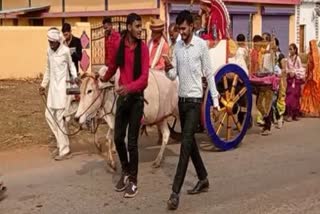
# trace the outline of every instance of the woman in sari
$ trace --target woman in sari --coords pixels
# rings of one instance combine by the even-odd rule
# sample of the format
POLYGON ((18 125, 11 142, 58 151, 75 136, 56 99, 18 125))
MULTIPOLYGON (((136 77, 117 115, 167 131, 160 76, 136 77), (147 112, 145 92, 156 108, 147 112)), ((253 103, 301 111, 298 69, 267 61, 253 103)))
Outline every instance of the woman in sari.
POLYGON ((306 83, 303 90, 303 95, 301 101, 301 112, 306 116, 316 117, 320 117, 320 76, 319 53, 316 40, 311 40, 310 43, 310 51, 308 55, 308 60, 306 76, 306 83))
POLYGON ((286 70, 287 74, 287 79, 286 102, 286 106, 287 116, 285 120, 289 122, 293 120, 297 122, 300 111, 301 88, 304 82, 305 74, 305 70, 302 66, 301 60, 299 56, 298 55, 298 49, 296 45, 294 44, 290 44, 289 49, 289 56, 287 60, 287 66, 286 70))

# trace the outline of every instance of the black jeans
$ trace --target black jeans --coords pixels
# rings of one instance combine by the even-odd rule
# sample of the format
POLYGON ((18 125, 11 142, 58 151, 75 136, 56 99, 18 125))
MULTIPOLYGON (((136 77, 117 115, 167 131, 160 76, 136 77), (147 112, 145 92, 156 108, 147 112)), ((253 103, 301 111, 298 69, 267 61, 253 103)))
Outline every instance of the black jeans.
POLYGON ((141 119, 143 115, 144 101, 142 95, 129 95, 124 97, 120 96, 117 101, 117 105, 115 121, 115 142, 116 148, 118 153, 122 168, 122 173, 129 175, 129 180, 137 184, 138 164, 139 157, 138 150, 138 139, 141 119), (126 148, 125 139, 126 135, 126 131, 128 126, 128 148, 126 148), (129 154, 129 161, 128 158, 127 151, 129 154))
POLYGON ((181 126, 182 134, 182 141, 180 151, 180 155, 175 177, 172 189, 173 192, 179 194, 184 181, 188 166, 190 155, 199 179, 200 180, 207 178, 207 172, 203 162, 194 136, 196 131, 196 129, 200 119, 200 111, 201 103, 189 103, 179 102, 179 110, 181 126))

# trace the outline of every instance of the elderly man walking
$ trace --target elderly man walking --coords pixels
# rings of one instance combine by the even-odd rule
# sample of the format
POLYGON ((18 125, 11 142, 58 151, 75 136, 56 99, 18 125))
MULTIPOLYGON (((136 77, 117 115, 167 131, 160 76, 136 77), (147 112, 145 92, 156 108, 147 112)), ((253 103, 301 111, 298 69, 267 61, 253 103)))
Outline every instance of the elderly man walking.
POLYGON ((64 119, 64 115, 67 105, 68 99, 66 91, 68 85, 67 81, 71 79, 77 80, 77 74, 76 69, 71 57, 69 48, 62 44, 62 33, 56 28, 50 28, 47 34, 50 48, 47 51, 47 64, 42 83, 39 89, 40 95, 45 95, 45 88, 48 86, 47 108, 45 114, 47 122, 57 141, 57 149, 53 151, 53 158, 58 161, 70 158, 71 154, 69 144, 69 140, 67 135, 66 124, 64 119))

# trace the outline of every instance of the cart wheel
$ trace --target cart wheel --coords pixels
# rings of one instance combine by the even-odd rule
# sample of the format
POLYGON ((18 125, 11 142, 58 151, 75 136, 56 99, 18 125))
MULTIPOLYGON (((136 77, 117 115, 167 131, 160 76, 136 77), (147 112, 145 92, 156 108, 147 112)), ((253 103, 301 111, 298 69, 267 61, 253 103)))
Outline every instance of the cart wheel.
POLYGON ((213 108, 213 102, 211 97, 211 93, 207 90, 205 104, 205 121, 207 132, 213 143, 216 147, 224 151, 237 147, 244 137, 250 125, 251 121, 252 99, 252 90, 248 76, 242 68, 235 64, 227 64, 219 69, 215 76, 215 80, 220 96, 219 101, 221 109, 218 111, 213 108))

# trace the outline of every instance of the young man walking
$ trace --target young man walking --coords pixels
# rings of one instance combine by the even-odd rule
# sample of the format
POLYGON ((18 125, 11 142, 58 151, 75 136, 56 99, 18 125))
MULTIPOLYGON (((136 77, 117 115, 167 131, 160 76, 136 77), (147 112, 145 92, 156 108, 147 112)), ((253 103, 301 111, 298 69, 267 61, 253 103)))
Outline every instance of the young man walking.
POLYGON ((172 193, 167 203, 168 205, 168 209, 177 209, 179 204, 179 196, 186 174, 190 157, 195 167, 199 181, 194 188, 188 191, 188 194, 196 194, 207 191, 209 187, 208 175, 202 159, 194 136, 200 119, 200 111, 203 93, 202 82, 203 73, 205 77, 206 77, 213 101, 214 107, 219 108, 218 94, 215 83, 213 70, 210 63, 208 48, 206 42, 193 34, 193 30, 194 26, 193 21, 193 17, 190 12, 185 10, 180 13, 177 17, 176 22, 178 26, 182 40, 178 41, 174 51, 172 64, 167 58, 166 63, 166 68, 165 70, 168 78, 174 80, 177 76, 179 79, 179 110, 182 134, 182 140, 179 160, 172 189, 172 193))
POLYGON ((126 26, 127 24, 127 30, 124 36, 115 43, 115 47, 111 53, 110 63, 107 71, 104 77, 102 77, 101 81, 108 81, 116 72, 119 67, 120 69, 119 87, 117 90, 119 97, 117 100, 117 106, 115 120, 115 136, 114 136, 116 147, 122 167, 122 172, 121 177, 116 185, 115 190, 119 192, 125 191, 124 197, 131 198, 137 194, 138 190, 137 186, 138 164, 138 140, 141 118, 142 120, 144 105, 144 90, 147 86, 148 81, 149 63, 149 55, 147 46, 141 41, 142 26, 141 17, 134 13, 132 13, 127 16, 126 26), (127 126, 128 128, 128 147, 126 147, 125 141, 127 126), (127 154, 127 153, 129 153, 129 159, 127 154))
POLYGON ((62 27, 62 32, 65 39, 64 43, 69 47, 71 56, 77 72, 78 75, 79 73, 79 62, 81 61, 82 55, 82 47, 80 39, 72 34, 71 25, 68 23, 64 23, 62 27))

